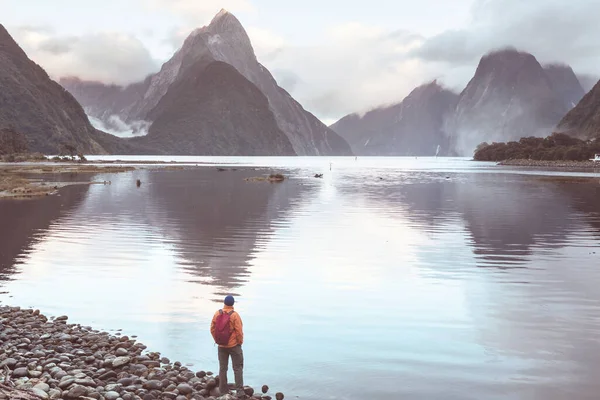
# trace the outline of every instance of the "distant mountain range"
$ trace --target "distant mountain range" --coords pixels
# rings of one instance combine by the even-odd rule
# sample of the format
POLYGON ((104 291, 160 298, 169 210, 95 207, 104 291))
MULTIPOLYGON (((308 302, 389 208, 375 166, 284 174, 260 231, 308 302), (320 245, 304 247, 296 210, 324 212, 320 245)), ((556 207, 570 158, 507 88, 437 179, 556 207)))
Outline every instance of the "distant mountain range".
POLYGON ((447 135, 443 132, 445 119, 454 109, 460 96, 440 86, 437 81, 415 88, 402 102, 395 105, 380 108, 370 111, 363 115, 353 114, 346 116, 331 126, 333 130, 341 134, 350 144, 354 152, 361 155, 401 156, 414 155, 418 156, 435 155, 440 145, 440 155, 448 155, 449 144, 447 135))
POLYGON ((507 49, 487 54, 481 59, 474 76, 463 91, 459 94, 454 94, 436 85, 425 85, 415 90, 400 103, 371 111, 362 116, 355 114, 344 117, 330 127, 348 140, 356 154, 369 155, 435 155, 439 148, 441 154, 471 155, 478 144, 486 142, 517 140, 524 136, 547 136, 556 126, 563 116, 581 100, 585 93, 577 77, 569 66, 555 64, 542 67, 533 55, 511 49, 507 49))
POLYGON ((172 58, 164 64, 159 72, 138 83, 123 88, 69 78, 60 81, 79 101, 91 116, 102 121, 109 127, 120 121, 139 127, 150 126, 148 137, 136 139, 132 142, 154 146, 162 152, 181 154, 240 155, 270 154, 275 155, 352 155, 348 143, 307 111, 283 89, 279 87, 269 71, 257 61, 248 35, 236 17, 223 9, 214 18, 209 25, 193 31, 172 58), (211 82, 204 74, 215 74, 220 76, 219 82, 211 82), (189 89, 190 85, 195 86, 195 92, 189 89), (262 102, 261 94, 267 99, 262 102))
POLYGON ((56 154, 69 145, 86 154, 263 155, 421 155, 471 155, 478 143, 515 140, 525 136, 545 136, 557 129, 582 138, 598 137, 600 126, 600 88, 597 84, 584 96, 594 79, 588 75, 576 76, 570 66, 557 64, 542 66, 533 55, 512 49, 495 51, 482 57, 473 77, 461 93, 454 93, 434 81, 418 87, 399 103, 374 109, 364 114, 350 114, 328 128, 279 86, 267 69, 258 62, 246 31, 232 13, 221 10, 208 25, 192 32, 173 56, 159 71, 140 82, 123 87, 69 77, 60 80, 64 88, 49 78, 42 68, 30 60, 5 29, 0 25, 0 129, 3 133, 0 146, 18 148, 25 142, 31 151, 56 154), (134 137, 120 138, 94 128, 90 120, 107 131, 129 129, 134 137))

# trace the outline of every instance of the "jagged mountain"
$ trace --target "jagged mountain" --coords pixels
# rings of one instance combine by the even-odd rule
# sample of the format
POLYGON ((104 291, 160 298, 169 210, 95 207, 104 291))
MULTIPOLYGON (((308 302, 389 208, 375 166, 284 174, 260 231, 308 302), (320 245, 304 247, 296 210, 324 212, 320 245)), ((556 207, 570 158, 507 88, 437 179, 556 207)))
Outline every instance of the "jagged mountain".
POLYGON ((71 94, 51 79, 41 67, 29 59, 26 54, 14 40, 4 27, 0 23, 0 129, 9 128, 23 135, 27 140, 29 150, 51 154, 58 154, 64 145, 68 144, 87 154, 101 154, 107 152, 96 140, 96 131, 90 123, 83 109, 71 94))
POLYGON ((489 53, 481 59, 474 76, 460 95, 454 114, 447 120, 446 129, 458 153, 465 155, 471 155, 478 144, 482 142, 501 142, 515 140, 527 136, 546 136, 569 109, 568 102, 569 94, 566 99, 560 88, 571 86, 567 84, 558 84, 561 74, 548 74, 532 54, 509 49, 489 53))
MULTIPOLYGON (((298 155, 348 155, 352 153, 347 142, 307 111, 283 89, 279 87, 269 71, 257 61, 249 37, 237 18, 223 9, 214 18, 209 25, 198 29, 191 33, 182 46, 169 61, 164 64, 159 72, 149 77, 143 82, 124 88, 102 88, 95 84, 78 81, 72 79, 62 80, 63 85, 75 95, 91 115, 104 120, 115 115, 127 122, 142 120, 156 121, 159 116, 155 109, 176 81, 200 60, 224 62, 234 67, 243 76, 257 87, 265 96, 279 128, 287 137, 298 155)), ((244 125, 237 127, 242 132, 244 125)))
POLYGON ((355 154, 362 155, 403 156, 411 155, 426 156, 436 155, 439 146, 441 155, 447 155, 449 152, 447 136, 443 132, 444 117, 455 108, 458 95, 440 86, 437 81, 415 88, 401 103, 390 106, 378 108, 363 115, 353 114, 346 116, 330 127, 349 142, 355 154))
POLYGON ((552 64, 544 66, 544 70, 551 83, 554 90, 563 101, 566 107, 570 109, 576 106, 586 93, 583 88, 578 78, 570 66, 561 64, 552 64))
POLYGON ((279 128, 272 113, 269 109, 267 99, 256 86, 245 78, 231 65, 219 61, 207 62, 200 60, 186 70, 185 74, 169 87, 169 89, 149 115, 154 121, 147 136, 132 139, 131 142, 143 144, 170 154, 193 155, 213 155, 217 156, 230 155, 295 155, 292 145, 286 136, 279 128))
POLYGON ((577 105, 565 115, 558 125, 558 130, 569 134, 569 135, 583 139, 587 139, 600 138, 600 82, 597 82, 595 86, 589 91, 577 105))

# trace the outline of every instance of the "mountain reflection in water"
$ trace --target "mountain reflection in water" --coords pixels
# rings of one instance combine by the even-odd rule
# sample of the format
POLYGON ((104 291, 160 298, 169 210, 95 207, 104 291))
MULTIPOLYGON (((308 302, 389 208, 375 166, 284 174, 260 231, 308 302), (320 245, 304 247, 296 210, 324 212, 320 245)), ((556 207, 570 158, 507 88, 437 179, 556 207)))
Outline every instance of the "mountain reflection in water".
MULTIPOLYGON (((600 344, 598 340, 600 305, 600 219, 599 184, 544 179, 518 171, 443 160, 436 167, 433 160, 377 160, 366 166, 359 161, 335 160, 331 172, 328 164, 296 157, 278 168, 291 178, 280 185, 243 180, 269 171, 242 168, 220 172, 213 167, 187 170, 142 170, 94 179, 112 179, 112 186, 71 187, 61 191, 61 195, 27 202, 0 201, 1 235, 2 290, 14 297, 0 295, 0 300, 22 306, 35 306, 51 314, 67 314, 74 321, 105 329, 121 328, 173 359, 194 363, 198 369, 216 369, 215 351, 206 327, 224 294, 235 293, 246 331, 246 382, 257 387, 265 383, 304 399, 386 399, 390 398, 455 399, 595 399, 600 387, 600 344), (323 179, 312 178, 322 171, 323 179)), ((280 159, 263 161, 285 163, 280 159)))

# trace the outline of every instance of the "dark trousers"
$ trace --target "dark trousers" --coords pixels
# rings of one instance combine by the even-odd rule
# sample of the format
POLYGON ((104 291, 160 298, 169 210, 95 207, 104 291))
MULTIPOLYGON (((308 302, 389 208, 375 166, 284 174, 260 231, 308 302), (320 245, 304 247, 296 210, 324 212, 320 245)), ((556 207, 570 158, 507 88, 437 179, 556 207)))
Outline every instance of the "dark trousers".
POLYGON ((228 393, 229 391, 227 383, 227 375, 229 358, 231 355, 233 369, 235 378, 235 385, 238 392, 243 390, 243 353, 241 345, 230 348, 218 347, 218 355, 220 368, 219 373, 219 387, 222 395, 228 393))

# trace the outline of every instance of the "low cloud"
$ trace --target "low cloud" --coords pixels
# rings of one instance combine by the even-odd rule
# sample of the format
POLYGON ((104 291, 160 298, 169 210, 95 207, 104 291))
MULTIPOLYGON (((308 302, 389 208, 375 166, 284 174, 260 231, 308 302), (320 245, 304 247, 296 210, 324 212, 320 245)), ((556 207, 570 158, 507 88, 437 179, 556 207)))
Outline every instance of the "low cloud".
POLYGON ((158 71, 159 63, 153 59, 148 50, 141 41, 131 35, 120 33, 108 32, 78 36, 57 36, 52 29, 45 27, 22 26, 10 31, 31 59, 43 66, 50 76, 55 79, 65 76, 76 76, 85 80, 101 81, 105 83, 126 84, 141 80, 149 74, 158 71))
POLYGON ((276 51, 266 52, 257 52, 258 59, 272 71, 279 84, 291 93, 301 104, 324 120, 331 120, 339 118, 347 113, 363 111, 380 105, 399 101, 415 87, 435 77, 439 72, 409 54, 411 50, 419 46, 424 39, 419 35, 405 31, 387 32, 376 27, 353 23, 332 27, 320 45, 309 47, 301 47, 284 44, 276 47, 276 51), (271 56, 264 58, 265 53, 271 56))
POLYGON ((89 115, 87 116, 91 124, 97 129, 114 135, 120 137, 126 138, 138 136, 146 136, 152 122, 142 120, 134 121, 130 123, 125 122, 117 115, 112 115, 105 121, 99 119, 89 115))
POLYGON ((589 73, 597 70, 600 59, 600 43, 596 39, 600 33, 600 26, 597 22, 597 17, 600 13, 600 3, 596 0, 576 0, 566 3, 562 0, 533 0, 525 2, 518 0, 478 0, 472 9, 472 23, 463 30, 445 32, 425 41, 422 46, 414 51, 414 55, 428 61, 439 61, 454 65, 475 62, 485 53, 492 49, 510 46, 533 53, 542 63, 557 61, 567 62, 573 67, 589 73))

